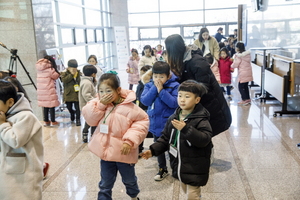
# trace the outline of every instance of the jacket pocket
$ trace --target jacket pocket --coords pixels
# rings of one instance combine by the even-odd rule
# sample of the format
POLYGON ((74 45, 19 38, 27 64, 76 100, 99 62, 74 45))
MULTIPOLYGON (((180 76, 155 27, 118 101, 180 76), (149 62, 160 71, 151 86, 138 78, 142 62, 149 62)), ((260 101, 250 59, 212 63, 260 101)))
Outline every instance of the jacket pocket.
POLYGON ((21 174, 25 172, 26 158, 26 154, 24 153, 8 153, 6 154, 5 165, 5 172, 8 174, 21 174))

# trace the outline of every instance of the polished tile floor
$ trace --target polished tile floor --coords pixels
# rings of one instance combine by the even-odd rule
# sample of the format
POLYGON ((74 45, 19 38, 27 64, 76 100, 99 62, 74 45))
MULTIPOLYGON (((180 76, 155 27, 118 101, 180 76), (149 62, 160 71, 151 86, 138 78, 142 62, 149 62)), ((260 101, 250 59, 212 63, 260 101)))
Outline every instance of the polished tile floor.
MULTIPOLYGON (((232 113, 233 121, 229 130, 213 138, 215 150, 214 161, 211 167, 209 180, 206 186, 202 187, 202 200, 300 200, 300 150, 296 146, 300 141, 300 115, 286 115, 274 117, 274 111, 281 110, 280 102, 274 100, 264 103, 254 98, 254 92, 258 92, 259 88, 252 87, 252 104, 248 106, 238 106, 237 102, 241 99, 236 86, 233 92, 233 100, 228 103, 232 113)), ((45 162, 50 163, 49 173, 43 184, 43 200, 97 200, 98 184, 100 177, 100 160, 88 150, 87 145, 81 142, 81 128, 71 124, 68 112, 64 111, 57 113, 57 120, 61 124, 57 127, 44 127, 45 162)), ((141 200, 184 200, 185 197, 179 186, 179 182, 169 176, 161 182, 155 182, 153 178, 158 170, 155 157, 148 160, 140 160, 136 165, 136 172, 141 192, 139 196, 141 200)), ((113 200, 129 200, 119 175, 113 190, 113 200)), ((119 71, 123 87, 128 88, 127 77, 124 71, 119 71)), ((149 137, 144 144, 146 150, 153 141, 149 137)))

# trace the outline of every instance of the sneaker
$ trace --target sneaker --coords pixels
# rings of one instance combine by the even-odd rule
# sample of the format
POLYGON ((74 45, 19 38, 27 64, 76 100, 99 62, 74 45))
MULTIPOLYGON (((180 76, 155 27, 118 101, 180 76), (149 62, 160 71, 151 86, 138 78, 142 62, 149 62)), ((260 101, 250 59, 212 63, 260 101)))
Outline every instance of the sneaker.
POLYGON ((155 181, 160 181, 164 179, 165 177, 169 175, 167 170, 162 168, 160 168, 159 171, 154 178, 155 181))
POLYGON ((230 90, 233 90, 234 88, 235 87, 231 86, 230 90))
POLYGON ((87 143, 88 141, 88 133, 82 133, 82 139, 84 143, 87 143))
POLYGON ((81 124, 80 120, 76 120, 76 126, 81 126, 81 124))
POLYGON ((55 121, 50 123, 52 124, 50 125, 54 126, 58 126, 59 124, 60 123, 55 121))
POLYGON ((227 98, 230 102, 232 99, 231 95, 228 95, 227 98))
POLYGON ((44 126, 50 126, 50 121, 46 122, 48 121, 44 121, 44 126))
POLYGON ((45 180, 49 167, 49 163, 45 163, 45 167, 43 169, 43 177, 45 180))

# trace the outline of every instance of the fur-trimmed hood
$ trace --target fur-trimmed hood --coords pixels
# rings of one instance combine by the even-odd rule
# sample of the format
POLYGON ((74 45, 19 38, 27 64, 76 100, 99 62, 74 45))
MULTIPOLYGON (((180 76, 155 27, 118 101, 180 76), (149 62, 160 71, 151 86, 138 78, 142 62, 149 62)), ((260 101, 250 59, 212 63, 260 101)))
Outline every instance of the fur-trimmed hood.
POLYGON ((236 53, 235 55, 239 57, 243 57, 247 55, 251 54, 251 52, 247 50, 248 51, 245 51, 241 53, 236 53))

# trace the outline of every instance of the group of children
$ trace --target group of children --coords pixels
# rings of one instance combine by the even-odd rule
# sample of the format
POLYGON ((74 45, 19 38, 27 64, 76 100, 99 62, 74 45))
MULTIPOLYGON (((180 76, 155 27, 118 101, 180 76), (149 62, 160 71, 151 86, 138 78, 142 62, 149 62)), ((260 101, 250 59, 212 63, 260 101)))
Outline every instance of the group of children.
MULTIPOLYGON (((144 63, 138 70, 143 77, 143 83, 139 85, 136 94, 131 90, 127 90, 120 87, 120 80, 116 72, 110 71, 104 74, 97 80, 98 69, 92 64, 83 67, 83 76, 79 79, 81 75, 76 60, 69 60, 67 71, 61 74, 65 89, 66 96, 71 97, 66 102, 71 115, 71 120, 78 120, 77 109, 81 109, 86 122, 83 132, 87 133, 88 127, 92 127, 94 134, 88 146, 91 151, 101 158, 101 179, 99 187, 98 199, 111 199, 113 186, 119 170, 127 193, 133 200, 137 200, 140 191, 138 186, 134 168, 139 156, 147 159, 153 156, 157 156, 159 170, 153 180, 162 181, 168 174, 166 163, 165 152, 169 153, 172 172, 172 176, 180 181, 183 190, 187 195, 187 199, 200 199, 201 191, 200 187, 206 185, 208 180, 212 145, 212 131, 209 121, 209 113, 200 103, 202 96, 208 92, 204 85, 193 80, 187 80, 180 84, 177 82, 177 78, 171 71, 168 62, 153 60, 152 55, 152 49, 145 46, 144 53, 147 58, 142 59, 144 63), (141 144, 149 133, 153 134, 154 142, 146 152, 140 152, 141 144), (77 99, 71 95, 72 91, 77 93, 77 99), (73 112, 73 104, 77 111, 73 112)), ((41 199, 41 187, 43 158, 42 129, 41 125, 37 118, 33 115, 28 101, 23 94, 18 93, 15 87, 8 81, 0 80, 0 112, 1 162, 7 164, 8 168, 1 167, 0 174, 1 179, 9 183, 0 188, 0 196, 10 196, 14 199, 41 199), (22 180, 27 176, 35 177, 32 184, 22 184, 22 180), (34 158, 29 161, 26 157, 34 158), (16 185, 20 186, 16 192, 16 185), (33 143, 27 146, 28 141, 33 143)), ((60 76, 50 58, 44 58, 43 64, 38 63, 38 70, 47 69, 48 77, 52 78, 45 84, 52 95, 51 89, 48 85, 54 84, 54 80, 60 76)), ((239 68, 239 75, 243 74, 241 65, 246 61, 240 57, 248 55, 243 47, 237 45, 236 49, 239 54, 234 57, 234 62, 226 67, 239 68)), ((220 50, 220 63, 219 67, 230 60, 226 50, 220 50)), ((239 88, 244 89, 243 79, 239 78, 239 88)), ((250 98, 241 92, 244 103, 250 98)), ((87 143, 87 134, 83 134, 83 141, 87 143)), ((37 99, 42 102, 45 100, 45 95, 37 99)), ((220 84, 227 77, 220 76, 220 84)), ((56 106, 56 101, 51 102, 50 106, 56 106)), ((132 62, 137 60, 137 56, 133 56, 132 62)), ((51 119, 51 123, 55 126, 55 120, 51 119)), ((46 120, 44 115, 45 125, 49 125, 46 120)), ((46 108, 43 112, 48 115, 46 108)), ((129 66, 128 72, 132 72, 129 66)), ((221 75, 224 72, 220 68, 221 75)), ((41 104, 44 107, 52 109, 41 104)))
POLYGON ((205 58, 210 65, 213 72, 217 81, 219 82, 220 86, 224 93, 226 93, 227 99, 231 101, 232 99, 231 91, 233 88, 231 81, 232 79, 232 73, 234 72, 234 68, 238 68, 238 88, 241 95, 242 100, 238 102, 238 105, 247 105, 251 104, 250 96, 249 92, 248 83, 253 80, 252 73, 251 60, 250 51, 245 51, 245 47, 243 42, 237 42, 235 48, 236 54, 232 55, 226 46, 220 48, 219 53, 219 60, 215 59, 211 54, 205 54, 205 58))

